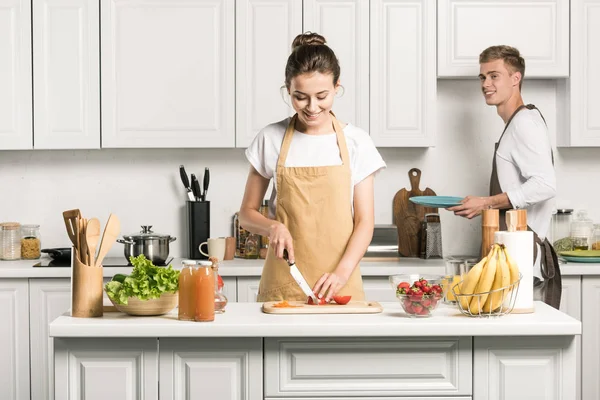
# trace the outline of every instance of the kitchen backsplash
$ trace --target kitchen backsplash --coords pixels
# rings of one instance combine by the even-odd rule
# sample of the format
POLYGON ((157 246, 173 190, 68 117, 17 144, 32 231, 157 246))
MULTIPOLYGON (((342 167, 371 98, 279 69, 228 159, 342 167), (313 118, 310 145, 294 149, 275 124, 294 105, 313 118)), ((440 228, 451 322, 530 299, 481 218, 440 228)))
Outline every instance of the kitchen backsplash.
MULTIPOLYGON (((184 164, 188 173, 201 177, 205 167, 211 167, 211 181, 207 199, 211 201, 211 231, 213 236, 232 235, 232 215, 237 211, 242 199, 248 168, 243 149, 109 149, 103 150, 29 151, 0 151, 0 221, 12 221, 41 224, 42 247, 61 247, 69 245, 61 212, 71 208, 80 208, 85 217, 99 217, 104 224, 110 212, 117 214, 121 220, 123 234, 138 232, 141 225, 152 225, 155 232, 174 235, 178 239, 171 244, 171 255, 185 255, 185 193, 179 177, 178 165, 184 164)), ((436 147, 427 149, 399 148, 379 148, 389 167, 377 177, 375 185, 375 220, 378 225, 392 223, 392 199, 397 190, 409 186, 407 173, 411 167, 422 169, 421 188, 430 187, 439 195, 464 196, 469 194, 485 195, 488 187, 494 141, 500 136, 503 124, 494 107, 485 106, 477 80, 438 80, 438 127, 436 147)), ((600 148, 569 148, 555 150, 558 190, 557 203, 558 207, 586 208, 594 221, 600 223, 600 148)), ((481 220, 465 220, 441 209, 444 255, 478 253, 481 220)), ((541 109, 549 126, 552 143, 556 142, 556 115, 563 110, 556 110, 556 80, 525 80, 523 90, 524 99, 541 109)), ((123 254, 122 244, 115 244, 109 255, 118 256, 123 254)))

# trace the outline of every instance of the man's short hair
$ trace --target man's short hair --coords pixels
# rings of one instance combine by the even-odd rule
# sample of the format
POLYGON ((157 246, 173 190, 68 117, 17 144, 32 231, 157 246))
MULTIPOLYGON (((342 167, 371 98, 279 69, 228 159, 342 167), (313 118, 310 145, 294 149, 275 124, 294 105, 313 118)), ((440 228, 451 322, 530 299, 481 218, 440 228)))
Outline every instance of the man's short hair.
POLYGON ((519 50, 513 47, 504 45, 490 46, 482 52, 479 57, 479 63, 481 64, 501 59, 503 60, 508 69, 511 73, 520 72, 521 74, 521 79, 519 89, 521 89, 522 84, 525 74, 525 61, 520 54, 519 50))

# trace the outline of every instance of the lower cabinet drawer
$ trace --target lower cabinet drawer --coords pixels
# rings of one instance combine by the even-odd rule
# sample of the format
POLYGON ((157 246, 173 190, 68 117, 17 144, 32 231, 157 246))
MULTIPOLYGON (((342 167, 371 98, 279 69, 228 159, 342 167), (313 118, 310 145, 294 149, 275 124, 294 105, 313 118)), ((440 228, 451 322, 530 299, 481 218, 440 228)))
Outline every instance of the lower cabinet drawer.
POLYGON ((407 396, 431 396, 439 400, 445 396, 451 396, 453 400, 458 400, 458 396, 472 396, 472 337, 437 338, 308 338, 264 338, 265 397, 290 399, 310 397, 314 399, 321 397, 340 396, 357 397, 366 396, 370 398, 400 396, 405 400, 407 396))
POLYGON ((361 397, 338 397, 334 398, 328 397, 312 397, 308 398, 296 397, 285 397, 283 398, 279 397, 275 398, 273 397, 265 398, 265 400, 472 400, 472 396, 460 397, 441 397, 437 396, 435 397, 361 397))

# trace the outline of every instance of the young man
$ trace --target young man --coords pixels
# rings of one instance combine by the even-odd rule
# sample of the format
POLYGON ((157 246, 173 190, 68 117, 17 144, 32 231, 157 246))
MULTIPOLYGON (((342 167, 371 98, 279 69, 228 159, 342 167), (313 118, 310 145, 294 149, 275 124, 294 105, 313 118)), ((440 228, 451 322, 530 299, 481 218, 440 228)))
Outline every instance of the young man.
POLYGON ((492 46, 481 52, 479 60, 481 89, 487 104, 496 107, 499 115, 505 123, 505 128, 497 143, 494 155, 489 197, 466 196, 461 205, 448 209, 458 215, 469 218, 479 215, 483 209, 495 208, 501 210, 500 227, 506 230, 504 214, 507 209, 527 208, 528 226, 536 238, 534 276, 543 278, 545 288, 544 301, 556 308, 559 307, 562 288, 557 256, 549 242, 545 238, 549 229, 554 206, 553 201, 556 191, 556 183, 552 151, 544 118, 539 110, 533 105, 525 105, 521 96, 521 88, 525 70, 525 62, 517 49, 507 46, 492 46))

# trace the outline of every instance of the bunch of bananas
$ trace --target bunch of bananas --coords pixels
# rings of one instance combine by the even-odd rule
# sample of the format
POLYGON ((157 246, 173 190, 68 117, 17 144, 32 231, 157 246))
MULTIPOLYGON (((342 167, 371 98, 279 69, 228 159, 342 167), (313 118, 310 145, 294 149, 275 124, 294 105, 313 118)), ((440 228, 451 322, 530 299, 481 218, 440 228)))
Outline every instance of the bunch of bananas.
POLYGON ((519 271, 518 267, 507 251, 505 246, 501 244, 494 244, 488 255, 472 268, 458 287, 458 292, 462 296, 457 296, 463 310, 475 315, 479 314, 492 312, 500 308, 503 304, 505 297, 513 288, 513 284, 519 280, 519 271), (503 288, 508 288, 504 290, 498 290, 503 288))

